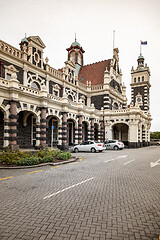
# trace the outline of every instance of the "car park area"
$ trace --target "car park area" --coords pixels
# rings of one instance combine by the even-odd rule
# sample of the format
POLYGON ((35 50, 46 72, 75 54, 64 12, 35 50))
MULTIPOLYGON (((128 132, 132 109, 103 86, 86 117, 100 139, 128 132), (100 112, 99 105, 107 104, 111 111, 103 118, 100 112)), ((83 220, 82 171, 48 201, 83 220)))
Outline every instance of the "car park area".
POLYGON ((32 239, 37 240, 42 239, 51 240, 78 240, 87 239, 96 240, 122 239, 130 240, 134 239, 157 240, 159 236, 160 224, 160 207, 159 203, 160 181, 159 177, 160 165, 159 159, 160 153, 160 148, 156 146, 151 147, 132 149, 125 149, 122 151, 104 151, 101 153, 84 152, 72 153, 74 157, 79 157, 79 161, 57 166, 45 166, 37 168, 27 169, 0 169, 1 209, 0 222, 0 239, 5 240, 13 240, 32 239))

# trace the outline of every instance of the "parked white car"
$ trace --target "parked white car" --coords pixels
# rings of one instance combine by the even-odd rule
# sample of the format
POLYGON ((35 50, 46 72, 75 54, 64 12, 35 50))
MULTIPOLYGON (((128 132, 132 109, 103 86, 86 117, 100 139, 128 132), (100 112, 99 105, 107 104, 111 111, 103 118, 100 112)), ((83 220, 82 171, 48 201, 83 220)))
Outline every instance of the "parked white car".
POLYGON ((104 145, 106 149, 110 149, 119 150, 120 149, 121 151, 124 147, 124 143, 122 141, 118 140, 105 140, 104 145))
POLYGON ((92 141, 83 141, 81 144, 77 145, 76 144, 73 148, 73 151, 77 153, 77 152, 82 151, 86 151, 93 152, 93 153, 97 151, 102 152, 104 149, 103 143, 92 141))

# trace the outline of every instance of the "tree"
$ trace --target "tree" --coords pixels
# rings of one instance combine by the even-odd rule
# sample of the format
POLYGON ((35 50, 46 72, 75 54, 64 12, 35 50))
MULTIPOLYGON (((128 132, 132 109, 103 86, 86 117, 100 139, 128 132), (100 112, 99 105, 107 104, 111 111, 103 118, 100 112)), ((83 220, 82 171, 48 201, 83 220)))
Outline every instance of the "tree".
POLYGON ((153 139, 160 139, 160 132, 156 131, 157 132, 152 132, 150 136, 152 140, 153 139))

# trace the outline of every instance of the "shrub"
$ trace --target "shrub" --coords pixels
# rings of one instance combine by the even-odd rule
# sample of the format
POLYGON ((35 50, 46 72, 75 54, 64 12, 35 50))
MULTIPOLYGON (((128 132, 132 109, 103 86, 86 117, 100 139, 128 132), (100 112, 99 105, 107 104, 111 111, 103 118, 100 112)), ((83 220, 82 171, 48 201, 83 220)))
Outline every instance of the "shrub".
POLYGON ((50 162, 54 162, 55 158, 54 160, 54 157, 50 156, 45 156, 43 159, 42 157, 40 161, 41 163, 50 162))
POLYGON ((36 157, 29 157, 27 158, 21 158, 18 162, 17 161, 18 165, 26 166, 39 164, 41 159, 36 157))
POLYGON ((61 160, 67 160, 72 157, 71 153, 69 152, 60 152, 57 156, 58 159, 61 160))
POLYGON ((40 149, 36 154, 37 157, 41 157, 42 158, 46 156, 48 151, 47 149, 40 149))
POLYGON ((0 162, 3 162, 9 165, 12 164, 17 164, 17 160, 18 161, 24 156, 24 152, 20 150, 19 149, 14 151, 9 149, 10 148, 5 148, 7 149, 3 151, 1 155, 0 153, 0 162))

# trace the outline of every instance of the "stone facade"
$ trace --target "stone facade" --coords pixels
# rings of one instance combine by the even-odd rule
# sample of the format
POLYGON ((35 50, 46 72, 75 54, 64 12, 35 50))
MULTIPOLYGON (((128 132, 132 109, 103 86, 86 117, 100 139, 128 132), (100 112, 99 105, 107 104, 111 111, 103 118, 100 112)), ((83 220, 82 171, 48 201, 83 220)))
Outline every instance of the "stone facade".
POLYGON ((83 58, 84 50, 77 41, 73 42, 68 49, 68 58, 63 68, 58 70, 50 67, 48 58, 43 59, 43 53, 45 46, 40 37, 35 36, 22 39, 19 50, 0 40, 0 149, 10 146, 12 149, 19 148, 27 148, 43 146, 57 146, 63 149, 67 149, 69 145, 74 145, 80 143, 84 140, 95 140, 102 141, 115 138, 121 140, 130 147, 140 147, 149 145, 150 139, 150 133, 151 117, 149 111, 150 72, 147 66, 144 67, 144 59, 141 55, 138 59, 138 66, 136 70, 132 69, 131 91, 132 101, 129 107, 127 105, 126 88, 122 81, 122 73, 119 67, 119 52, 117 48, 114 49, 113 58, 89 65, 83 66, 83 58))

